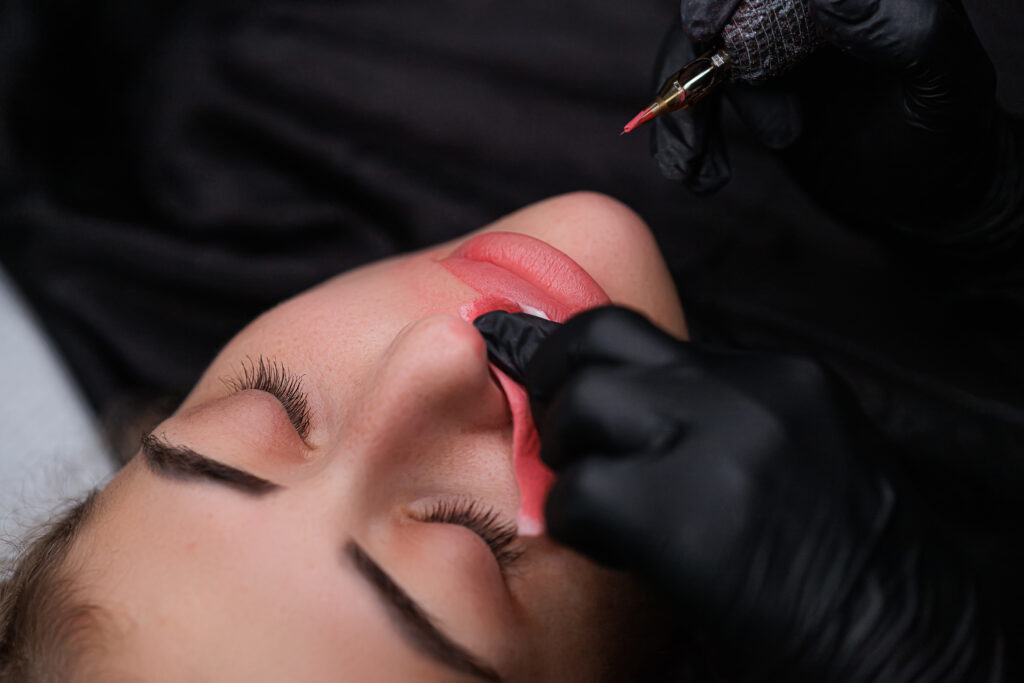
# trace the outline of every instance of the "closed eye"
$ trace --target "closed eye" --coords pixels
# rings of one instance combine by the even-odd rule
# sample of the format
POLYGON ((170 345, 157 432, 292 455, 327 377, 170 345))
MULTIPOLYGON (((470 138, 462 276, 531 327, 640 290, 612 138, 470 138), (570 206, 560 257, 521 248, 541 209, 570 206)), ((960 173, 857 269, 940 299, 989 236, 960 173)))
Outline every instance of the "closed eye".
POLYGON ((452 524, 466 527, 477 535, 487 544, 498 563, 503 574, 507 574, 523 555, 523 550, 517 547, 516 542, 518 538, 517 527, 514 522, 503 519, 497 510, 483 505, 474 500, 457 499, 437 501, 420 520, 430 523, 452 524))
POLYGON ((221 378, 222 383, 233 393, 249 390, 257 390, 270 393, 282 404, 291 423, 300 437, 305 441, 311 429, 312 413, 307 395, 302 386, 303 376, 295 374, 275 360, 267 360, 261 355, 254 361, 250 356, 243 361, 239 370, 234 376, 221 378))

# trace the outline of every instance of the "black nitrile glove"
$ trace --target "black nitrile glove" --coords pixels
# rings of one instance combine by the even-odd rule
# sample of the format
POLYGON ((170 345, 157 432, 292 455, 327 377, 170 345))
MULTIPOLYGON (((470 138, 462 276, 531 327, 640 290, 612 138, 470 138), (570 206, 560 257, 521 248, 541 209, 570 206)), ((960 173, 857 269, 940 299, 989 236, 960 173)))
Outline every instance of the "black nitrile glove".
POLYGON ((604 563, 638 572, 668 592, 678 602, 680 618, 718 652, 730 673, 742 680, 815 681, 1001 681, 1001 636, 988 620, 969 575, 878 465, 884 447, 843 392, 816 363, 796 357, 709 349, 675 340, 632 311, 611 307, 583 313, 556 330, 529 324, 529 316, 491 312, 476 322, 495 355, 525 364, 526 385, 542 445, 542 458, 559 474, 545 507, 550 535, 604 563), (536 351, 531 358, 517 350, 524 339, 536 351))
MULTIPOLYGON (((724 186, 732 176, 727 147, 721 130, 722 98, 727 99, 760 142, 773 149, 782 149, 790 145, 800 133, 801 113, 798 97, 785 88, 728 83, 693 107, 660 117, 652 122, 652 153, 664 177, 679 181, 696 194, 710 194, 724 186)), ((684 28, 692 38, 675 25, 668 33, 656 61, 655 87, 659 87, 671 75, 702 53, 718 36, 741 0, 684 0, 681 5, 684 28)))
POLYGON ((517 383, 525 384, 524 370, 539 346, 548 335, 559 327, 558 323, 525 313, 509 313, 495 312, 500 314, 486 314, 476 319, 475 324, 487 340, 502 340, 500 345, 488 345, 489 360, 517 383))
MULTIPOLYGON (((760 86, 729 84, 723 93, 758 139, 770 147, 791 150, 784 156, 795 175, 820 202, 843 218, 944 244, 965 240, 981 250, 999 251, 1020 240, 1020 218, 1024 204, 1024 155, 1018 122, 1010 119, 996 103, 994 70, 958 0, 799 0, 808 2, 812 18, 828 43, 787 76, 760 86)), ((663 172, 701 191, 715 190, 729 179, 729 167, 721 135, 718 102, 705 100, 691 108, 655 120, 652 147, 663 172)), ((668 76, 697 52, 692 42, 716 39, 737 3, 732 0, 685 0, 681 5, 683 29, 673 30, 662 52, 658 76, 668 76)))

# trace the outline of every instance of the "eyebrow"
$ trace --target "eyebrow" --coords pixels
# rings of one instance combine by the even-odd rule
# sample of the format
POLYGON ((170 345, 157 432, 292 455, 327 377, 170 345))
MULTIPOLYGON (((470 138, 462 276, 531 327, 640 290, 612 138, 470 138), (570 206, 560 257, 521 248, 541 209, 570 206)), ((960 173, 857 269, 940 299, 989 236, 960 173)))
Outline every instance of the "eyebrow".
POLYGON ((345 547, 345 554, 357 570, 376 591, 392 619, 406 640, 413 648, 438 662, 458 672, 472 675, 482 680, 501 682, 501 678, 496 671, 450 638, 435 625, 433 620, 355 541, 349 541, 345 547))
POLYGON ((166 479, 181 480, 204 480, 220 484, 252 496, 263 496, 281 487, 276 484, 247 472, 230 466, 201 454, 185 446, 172 445, 151 433, 142 437, 141 450, 145 462, 153 473, 166 479))
MULTIPOLYGON (((345 552, 356 569, 375 590, 402 634, 413 648, 449 668, 487 681, 498 682, 502 680, 496 671, 449 637, 437 627, 424 609, 403 589, 353 540, 345 546, 345 552)), ((142 438, 141 451, 147 466, 158 476, 174 480, 204 480, 233 488, 249 495, 262 496, 281 488, 279 485, 201 454, 188 447, 172 445, 151 433, 142 438)))

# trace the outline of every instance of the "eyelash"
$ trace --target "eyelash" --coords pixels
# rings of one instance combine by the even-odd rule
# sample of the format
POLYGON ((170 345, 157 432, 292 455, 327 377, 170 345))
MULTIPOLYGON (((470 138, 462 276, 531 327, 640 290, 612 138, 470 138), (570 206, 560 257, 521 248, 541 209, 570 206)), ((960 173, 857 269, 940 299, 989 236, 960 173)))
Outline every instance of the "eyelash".
POLYGON ((486 543, 497 560, 499 566, 504 574, 521 558, 523 551, 514 546, 518 537, 516 523, 502 519, 497 510, 484 506, 473 500, 457 499, 437 502, 428 510, 421 521, 432 523, 451 524, 463 526, 474 532, 486 543))
MULTIPOLYGON (((422 516, 422 521, 429 523, 454 524, 466 527, 480 537, 488 546, 495 557, 502 571, 506 572, 521 558, 523 551, 514 546, 518 537, 516 523, 502 519, 497 510, 483 506, 476 501, 457 499, 437 502, 422 516)), ((261 390, 271 394, 281 402, 289 418, 299 435, 305 440, 310 429, 312 416, 307 397, 302 388, 302 376, 293 373, 275 360, 267 361, 261 354, 255 361, 248 356, 234 377, 221 379, 233 393, 248 390, 261 390)))
POLYGON ((274 360, 267 361, 261 354, 255 361, 249 356, 241 364, 241 368, 234 377, 223 378, 222 382, 233 392, 239 392, 247 390, 260 390, 271 394, 281 402, 292 424, 301 438, 306 439, 311 428, 312 414, 306 393, 302 389, 302 376, 293 373, 274 360))

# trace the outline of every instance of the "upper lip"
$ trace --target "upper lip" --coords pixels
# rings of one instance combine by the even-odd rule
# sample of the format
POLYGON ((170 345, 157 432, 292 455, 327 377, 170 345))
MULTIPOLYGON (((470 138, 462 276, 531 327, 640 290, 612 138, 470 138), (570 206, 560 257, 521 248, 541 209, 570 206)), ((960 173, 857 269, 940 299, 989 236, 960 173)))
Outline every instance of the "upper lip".
POLYGON ((566 254, 538 239, 518 233, 494 232, 479 235, 464 242, 440 262, 455 276, 492 300, 478 302, 484 305, 462 313, 477 316, 488 310, 507 309, 521 310, 524 305, 541 310, 552 320, 562 321, 584 309, 609 303, 609 299, 598 283, 580 266, 566 254))

